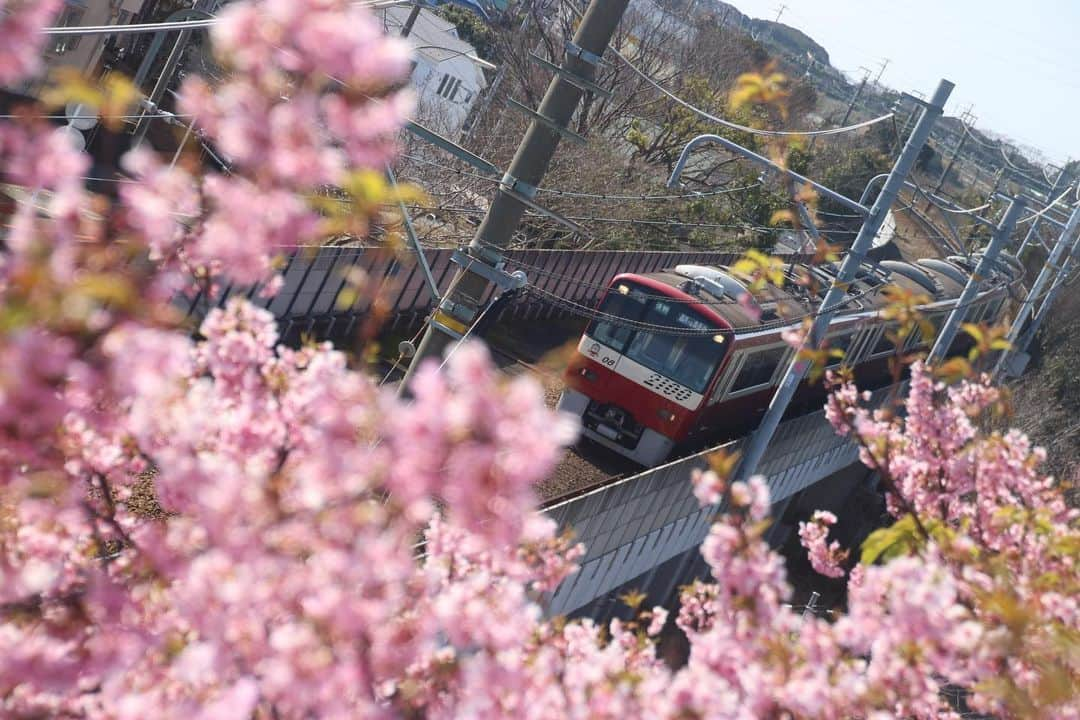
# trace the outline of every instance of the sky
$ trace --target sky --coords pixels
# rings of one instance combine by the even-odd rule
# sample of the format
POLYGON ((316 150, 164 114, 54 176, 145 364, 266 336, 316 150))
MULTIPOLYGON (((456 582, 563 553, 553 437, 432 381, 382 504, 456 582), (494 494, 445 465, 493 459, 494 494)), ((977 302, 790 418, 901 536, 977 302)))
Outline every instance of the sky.
POLYGON ((827 50, 832 64, 853 79, 862 78, 861 66, 871 69, 875 78, 884 59, 890 59, 880 82, 901 91, 917 90, 929 97, 942 77, 956 84, 945 113, 957 116, 971 105, 977 128, 1006 136, 1022 145, 1034 146, 1055 164, 1080 157, 1080 0, 779 0, 727 0, 746 15, 774 20, 782 4, 786 5, 779 21, 802 30, 827 50))

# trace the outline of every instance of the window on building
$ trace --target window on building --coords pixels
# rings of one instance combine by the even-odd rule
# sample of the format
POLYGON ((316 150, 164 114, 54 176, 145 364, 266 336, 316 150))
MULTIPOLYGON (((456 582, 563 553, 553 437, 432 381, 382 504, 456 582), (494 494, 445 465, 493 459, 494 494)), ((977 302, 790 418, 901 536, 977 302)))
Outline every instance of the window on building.
MULTIPOLYGON (((55 27, 76 27, 80 25, 85 12, 85 7, 80 4, 68 2, 55 22, 55 27)), ((78 47, 81 37, 77 35, 68 35, 64 36, 54 36, 47 49, 55 55, 61 55, 74 50, 78 47)))
POLYGON ((436 90, 436 94, 441 96, 445 88, 450 81, 452 77, 448 74, 443 74, 439 84, 436 90))
POLYGON ((436 90, 437 94, 449 100, 454 101, 457 94, 461 86, 461 80, 447 73, 443 76, 436 90))

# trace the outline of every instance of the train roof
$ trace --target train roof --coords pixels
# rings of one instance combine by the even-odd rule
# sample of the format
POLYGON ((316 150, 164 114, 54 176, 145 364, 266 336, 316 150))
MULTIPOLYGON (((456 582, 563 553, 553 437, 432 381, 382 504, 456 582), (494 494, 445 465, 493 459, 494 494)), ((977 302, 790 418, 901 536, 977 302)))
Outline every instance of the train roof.
MULTIPOLYGON (((750 302, 750 308, 739 301, 748 289, 728 265, 680 265, 640 276, 696 298, 713 310, 734 329, 763 329, 789 324, 788 318, 801 317, 817 309, 839 269, 838 263, 816 265, 798 262, 784 265, 785 283, 783 288, 772 287, 768 298, 750 302)), ((901 261, 863 262, 850 288, 847 302, 838 312, 838 317, 882 309, 888 303, 883 291, 888 284, 930 297, 931 304, 958 298, 979 257, 970 258, 928 259, 911 262, 901 261)), ((1011 263, 1004 260, 996 263, 984 291, 1018 281, 1020 276, 1011 263)))

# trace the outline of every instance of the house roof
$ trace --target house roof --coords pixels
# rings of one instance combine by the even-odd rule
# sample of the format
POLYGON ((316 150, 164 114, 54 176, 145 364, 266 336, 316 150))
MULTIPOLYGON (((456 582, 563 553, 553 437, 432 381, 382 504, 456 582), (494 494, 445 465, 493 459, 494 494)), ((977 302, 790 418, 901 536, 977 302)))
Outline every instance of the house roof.
MULTIPOLYGON (((472 45, 457 36, 457 30, 455 26, 427 9, 422 9, 417 18, 407 39, 417 53, 436 65, 447 60, 462 56, 477 58, 476 50, 472 45)), ((411 7, 393 6, 379 10, 385 28, 389 34, 399 35, 411 11, 411 7)), ((477 75, 483 83, 483 75, 477 65, 477 75)))

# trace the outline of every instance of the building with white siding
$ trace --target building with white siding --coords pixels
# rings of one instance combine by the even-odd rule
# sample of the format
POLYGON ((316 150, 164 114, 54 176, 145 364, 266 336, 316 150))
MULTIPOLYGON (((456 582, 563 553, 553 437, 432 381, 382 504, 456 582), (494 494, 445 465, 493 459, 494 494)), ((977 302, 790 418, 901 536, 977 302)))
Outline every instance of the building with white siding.
MULTIPOLYGON (((417 94, 416 120, 451 139, 459 139, 480 94, 488 86, 483 68, 490 65, 478 57, 472 45, 459 38, 455 26, 429 10, 424 9, 418 15, 407 37, 414 50, 414 67, 411 79, 417 94)), ((379 11, 388 34, 400 35, 410 13, 410 7, 391 7, 379 11)))

